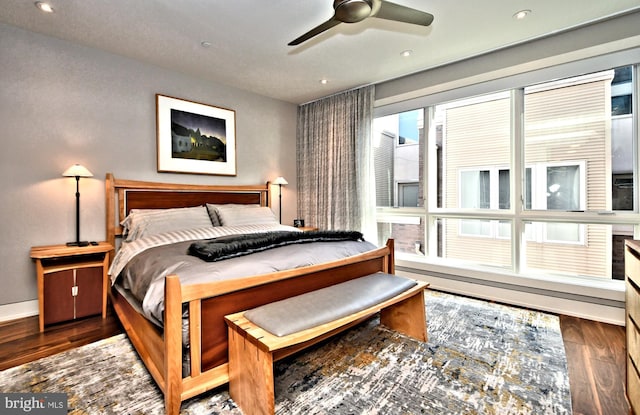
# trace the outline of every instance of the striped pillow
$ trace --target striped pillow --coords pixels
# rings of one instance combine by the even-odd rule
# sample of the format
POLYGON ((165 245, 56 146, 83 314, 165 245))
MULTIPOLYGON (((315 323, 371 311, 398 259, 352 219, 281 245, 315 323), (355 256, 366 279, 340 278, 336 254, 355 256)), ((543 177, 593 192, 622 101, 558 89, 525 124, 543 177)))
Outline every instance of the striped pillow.
POLYGON ((121 224, 124 228, 126 241, 130 242, 137 239, 161 233, 182 230, 209 227, 213 226, 207 210, 204 206, 197 206, 199 207, 163 209, 132 209, 127 217, 121 224))
POLYGON ((233 226, 259 224, 277 224, 278 222, 274 214, 270 208, 257 205, 243 205, 240 207, 237 205, 217 205, 216 208, 219 220, 223 226, 233 226))

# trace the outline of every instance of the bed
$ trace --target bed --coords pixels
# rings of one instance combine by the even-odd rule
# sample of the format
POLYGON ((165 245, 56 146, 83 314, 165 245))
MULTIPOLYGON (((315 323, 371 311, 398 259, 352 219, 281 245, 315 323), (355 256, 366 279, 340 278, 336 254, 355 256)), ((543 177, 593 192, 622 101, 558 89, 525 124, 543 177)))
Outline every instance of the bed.
MULTIPOLYGON (((164 394, 167 414, 178 414, 182 401, 228 383, 228 338, 224 316, 377 272, 394 273, 393 240, 383 247, 376 247, 357 254, 323 262, 270 272, 261 272, 229 279, 210 281, 183 282, 178 274, 172 273, 163 278, 163 307, 161 324, 145 315, 145 311, 128 296, 125 289, 114 284, 109 292, 112 305, 128 336, 148 370, 164 394)), ((128 237, 121 223, 134 210, 159 209, 166 210, 214 205, 269 207, 271 185, 233 186, 189 185, 117 179, 110 173, 106 174, 106 219, 107 239, 114 247, 122 245, 121 240, 128 237)))

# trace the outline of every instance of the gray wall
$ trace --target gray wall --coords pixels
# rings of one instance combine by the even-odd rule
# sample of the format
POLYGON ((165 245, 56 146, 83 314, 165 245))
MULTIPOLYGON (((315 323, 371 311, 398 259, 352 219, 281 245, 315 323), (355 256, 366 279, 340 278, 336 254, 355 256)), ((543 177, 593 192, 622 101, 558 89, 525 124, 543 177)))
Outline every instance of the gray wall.
MULTIPOLYGON (((75 239, 75 179, 61 177, 61 173, 73 163, 82 163, 95 177, 80 180, 81 204, 81 240, 105 240, 104 176, 110 171, 118 178, 184 183, 225 184, 258 184, 282 175, 290 182, 283 189, 283 223, 291 223, 296 213, 295 152, 296 106, 233 88, 196 79, 137 61, 9 26, 0 24, 0 129, 2 148, 0 152, 0 186, 2 190, 0 256, 0 306, 37 299, 35 267, 29 256, 31 246, 63 243, 75 239), (162 94, 236 110, 237 172, 236 177, 157 173, 156 158, 155 93, 162 94)), ((277 189, 274 208, 277 214, 277 189)))

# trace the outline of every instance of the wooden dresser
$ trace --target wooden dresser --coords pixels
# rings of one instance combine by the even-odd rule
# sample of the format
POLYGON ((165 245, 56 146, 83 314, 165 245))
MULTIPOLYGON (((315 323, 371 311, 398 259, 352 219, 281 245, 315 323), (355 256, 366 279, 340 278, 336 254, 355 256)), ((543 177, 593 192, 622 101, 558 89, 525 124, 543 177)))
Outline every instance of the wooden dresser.
POLYGON ((632 240, 625 240, 625 247, 626 304, 626 327, 627 349, 627 365, 626 369, 627 375, 626 383, 627 389, 627 395, 631 408, 632 413, 636 414, 640 414, 640 241, 632 240))

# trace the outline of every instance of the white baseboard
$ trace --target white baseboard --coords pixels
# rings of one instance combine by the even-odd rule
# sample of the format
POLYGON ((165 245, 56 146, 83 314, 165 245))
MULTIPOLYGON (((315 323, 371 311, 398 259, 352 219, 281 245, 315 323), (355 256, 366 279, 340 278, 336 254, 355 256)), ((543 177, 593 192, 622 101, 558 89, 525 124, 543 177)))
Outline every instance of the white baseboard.
POLYGON ((514 305, 557 314, 562 314, 621 326, 625 326, 625 309, 621 308, 538 294, 478 284, 404 271, 397 270, 395 274, 429 282, 431 289, 437 290, 514 305))
POLYGON ((0 305, 0 322, 8 321, 21 318, 33 316, 39 314, 39 307, 38 300, 32 300, 28 301, 3 305, 0 305))
MULTIPOLYGON (((614 307, 543 295, 512 290, 437 277, 432 275, 426 275, 398 270, 395 271, 399 275, 430 282, 430 288, 463 295, 530 308, 553 313, 566 315, 623 326, 625 325, 625 308, 614 307)), ((38 299, 19 303, 0 305, 0 322, 38 315, 39 311, 38 299)))

